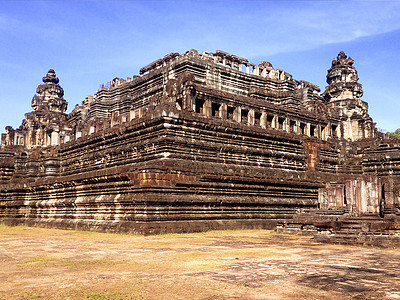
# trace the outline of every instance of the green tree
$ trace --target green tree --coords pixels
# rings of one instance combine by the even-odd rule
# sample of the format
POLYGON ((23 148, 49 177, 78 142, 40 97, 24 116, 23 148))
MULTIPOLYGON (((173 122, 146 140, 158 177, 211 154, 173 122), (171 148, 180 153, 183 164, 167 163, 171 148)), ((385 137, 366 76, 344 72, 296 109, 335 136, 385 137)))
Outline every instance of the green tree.
POLYGON ((396 131, 392 132, 389 133, 389 134, 398 138, 400 138, 400 129, 399 127, 396 131))

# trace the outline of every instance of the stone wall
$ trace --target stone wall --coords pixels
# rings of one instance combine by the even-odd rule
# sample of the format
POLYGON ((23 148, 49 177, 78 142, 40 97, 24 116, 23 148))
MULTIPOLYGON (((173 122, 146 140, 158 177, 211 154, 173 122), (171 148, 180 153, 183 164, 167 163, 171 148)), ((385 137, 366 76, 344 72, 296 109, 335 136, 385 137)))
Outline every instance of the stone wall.
POLYGON ((24 172, 30 172, 28 187, 25 180, 12 179, 8 186, 13 188, 1 194, 7 213, 4 222, 9 225, 21 221, 46 226, 72 227, 98 229, 97 226, 111 228, 122 222, 133 232, 142 232, 143 223, 182 221, 195 221, 202 224, 199 228, 207 229, 207 223, 213 224, 234 222, 235 226, 253 226, 251 220, 257 223, 273 224, 278 219, 289 219, 300 209, 316 208, 319 182, 308 178, 305 151, 300 141, 287 134, 277 138, 276 134, 261 131, 255 132, 239 124, 227 132, 226 127, 216 124, 212 125, 203 117, 194 114, 175 111, 175 117, 162 116, 158 118, 135 120, 63 145, 57 151, 53 164, 49 163, 49 157, 42 152, 24 172))

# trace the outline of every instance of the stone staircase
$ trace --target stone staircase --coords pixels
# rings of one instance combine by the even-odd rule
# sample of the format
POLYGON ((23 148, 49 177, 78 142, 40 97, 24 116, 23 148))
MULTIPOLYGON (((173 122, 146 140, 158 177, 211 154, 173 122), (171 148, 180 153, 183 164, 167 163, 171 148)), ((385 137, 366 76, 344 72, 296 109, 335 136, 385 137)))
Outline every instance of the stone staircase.
POLYGON ((400 219, 396 218, 381 218, 375 215, 367 215, 369 216, 349 217, 345 219, 328 222, 315 222, 314 225, 317 229, 317 233, 314 237, 314 241, 322 242, 348 244, 358 244, 379 246, 386 247, 393 245, 400 245, 400 219))

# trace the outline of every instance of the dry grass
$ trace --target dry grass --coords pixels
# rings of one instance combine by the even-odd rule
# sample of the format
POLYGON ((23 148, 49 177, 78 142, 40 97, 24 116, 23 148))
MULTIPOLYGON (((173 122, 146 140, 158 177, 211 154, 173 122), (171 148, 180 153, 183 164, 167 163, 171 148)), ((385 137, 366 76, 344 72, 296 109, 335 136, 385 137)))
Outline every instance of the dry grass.
MULTIPOLYGON (((312 283, 304 284, 308 274, 302 271, 313 256, 320 258, 326 257, 326 261, 319 260, 312 262, 317 270, 320 265, 322 274, 332 261, 332 255, 340 258, 342 251, 354 251, 355 258, 362 259, 360 251, 376 254, 384 250, 378 249, 332 245, 319 245, 312 242, 309 237, 276 233, 272 231, 258 230, 226 231, 212 231, 204 233, 182 234, 171 234, 148 236, 72 231, 23 227, 7 227, 0 224, 0 299, 296 299, 346 299, 359 294, 339 290, 335 288, 321 288, 312 283)), ((393 254, 388 260, 396 261, 395 250, 387 250, 386 255, 393 254)), ((364 291, 361 296, 369 295, 364 291)))

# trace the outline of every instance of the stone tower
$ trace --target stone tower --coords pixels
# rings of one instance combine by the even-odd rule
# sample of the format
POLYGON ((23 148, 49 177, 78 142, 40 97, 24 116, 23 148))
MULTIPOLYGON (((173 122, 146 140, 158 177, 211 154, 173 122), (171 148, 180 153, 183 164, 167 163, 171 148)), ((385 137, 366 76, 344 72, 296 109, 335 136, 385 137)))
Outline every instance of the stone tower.
POLYGON ((42 79, 43 83, 37 87, 36 93, 32 100, 32 107, 33 111, 25 114, 25 118, 19 128, 14 130, 12 127, 6 127, 7 133, 2 138, 2 147, 16 145, 23 146, 29 149, 39 147, 54 145, 58 145, 69 140, 69 135, 72 131, 72 127, 67 121, 67 116, 65 112, 67 108, 67 102, 63 97, 64 91, 59 84, 59 80, 53 69, 50 69, 42 79))
POLYGON ((32 100, 32 107, 34 111, 42 110, 46 111, 47 110, 52 112, 61 113, 65 113, 67 106, 67 100, 63 99, 64 91, 59 84, 59 79, 56 75, 54 70, 50 69, 46 75, 42 80, 44 84, 42 84, 37 87, 36 94, 32 100))
POLYGON ((358 81, 358 73, 354 66, 354 60, 349 57, 341 50, 336 59, 332 60, 332 65, 327 74, 327 81, 328 85, 323 95, 330 109, 338 111, 341 122, 339 131, 339 135, 343 138, 353 141, 359 140, 365 138, 373 137, 375 130, 374 124, 368 113, 368 104, 360 99, 363 94, 362 85, 358 81))

